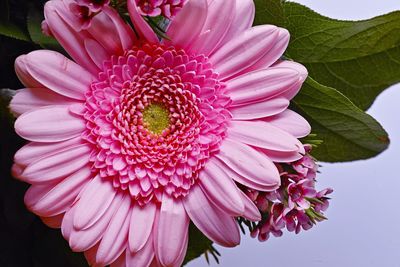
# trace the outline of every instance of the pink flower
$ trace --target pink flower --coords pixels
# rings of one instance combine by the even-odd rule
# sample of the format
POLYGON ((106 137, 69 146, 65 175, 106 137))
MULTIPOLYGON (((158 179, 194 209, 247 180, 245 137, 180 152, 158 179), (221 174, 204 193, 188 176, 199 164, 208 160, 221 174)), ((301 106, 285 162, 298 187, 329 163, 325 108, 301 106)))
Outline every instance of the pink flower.
POLYGON ((291 209, 295 208, 304 210, 310 208, 311 205, 307 198, 311 198, 315 197, 317 193, 314 187, 314 181, 312 181, 305 179, 307 180, 302 180, 298 182, 292 183, 288 186, 287 190, 288 196, 288 208, 291 209))
POLYGON ((30 142, 16 153, 13 174, 21 180, 32 184, 25 197, 25 202, 29 209, 38 215, 51 227, 59 228, 74 251, 84 251, 89 263, 96 266, 150 266, 180 266, 184 258, 188 241, 188 228, 190 220, 210 239, 220 245, 229 247, 236 246, 241 241, 236 218, 240 216, 252 221, 259 221, 261 217, 257 207, 237 186, 241 184, 255 190, 274 191, 280 186, 280 174, 273 162, 291 162, 299 160, 305 152, 298 139, 309 134, 310 126, 301 116, 287 109, 290 100, 298 91, 307 75, 305 67, 290 61, 277 62, 288 44, 289 35, 286 30, 270 25, 251 27, 254 17, 254 3, 250 0, 225 1, 215 0, 208 6, 207 0, 190 0, 171 22, 167 31, 170 40, 160 41, 141 15, 135 1, 128 1, 129 13, 140 39, 110 6, 104 6, 101 12, 92 18, 90 25, 82 28, 71 15, 66 0, 55 0, 45 3, 45 17, 51 31, 73 60, 53 51, 39 50, 19 57, 16 61, 16 73, 27 88, 18 91, 10 104, 14 114, 20 114, 15 124, 16 133, 30 142))
POLYGON ((136 0, 136 3, 138 7, 138 9, 141 15, 146 16, 154 17, 157 16, 162 15, 170 19, 174 17, 183 6, 187 0, 136 0))
MULTIPOLYGON (((257 236, 260 241, 267 241, 271 233, 275 236, 280 236, 283 234, 282 230, 285 226, 289 232, 299 233, 301 229, 306 230, 310 229, 316 222, 325 220, 323 213, 329 207, 329 198, 326 196, 334 191, 329 188, 325 189, 317 193, 315 189, 315 177, 309 178, 310 169, 315 174, 318 166, 313 158, 308 154, 311 150, 308 145, 304 145, 306 153, 302 158, 291 163, 276 163, 276 166, 280 172, 281 180, 281 185, 276 191, 264 192, 255 190, 248 188, 242 188, 247 196, 252 200, 262 214, 262 220, 258 222, 255 226, 249 227, 253 238, 257 236)), ((247 223, 245 225, 254 225, 247 223)))
POLYGON ((85 6, 90 9, 91 12, 99 12, 105 6, 109 5, 110 1, 111 0, 75 0, 77 4, 78 4, 81 6, 85 6))

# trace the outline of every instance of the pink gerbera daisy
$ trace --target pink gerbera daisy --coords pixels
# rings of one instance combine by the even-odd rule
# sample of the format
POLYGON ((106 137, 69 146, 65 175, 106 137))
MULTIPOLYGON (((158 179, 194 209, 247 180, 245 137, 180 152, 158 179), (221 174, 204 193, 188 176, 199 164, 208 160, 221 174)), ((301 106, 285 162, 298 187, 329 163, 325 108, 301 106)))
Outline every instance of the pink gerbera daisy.
POLYGON ((189 221, 193 222, 208 238, 220 245, 231 247, 240 243, 240 235, 235 218, 240 216, 253 221, 261 220, 257 207, 236 185, 242 184, 255 190, 268 191, 278 189, 281 177, 273 162, 292 162, 300 159, 305 150, 297 138, 308 135, 311 127, 302 117, 287 109, 290 100, 298 91, 307 75, 306 69, 297 63, 279 60, 288 43, 289 35, 286 30, 270 25, 251 27, 254 17, 254 4, 252 0, 224 1, 190 0, 170 23, 166 33, 169 39, 160 41, 139 13, 135 0, 128 1, 130 16, 139 38, 111 7, 105 6, 92 20, 89 28, 76 31, 68 9, 69 0, 48 1, 45 7, 46 21, 51 32, 74 60, 52 51, 40 50, 19 57, 16 61, 16 73, 27 88, 19 90, 11 103, 11 109, 19 116, 15 124, 16 133, 30 142, 15 154, 14 176, 32 185, 26 194, 25 201, 29 209, 38 215, 51 227, 60 228, 74 251, 84 251, 90 264, 96 266, 180 266, 186 253, 189 221))

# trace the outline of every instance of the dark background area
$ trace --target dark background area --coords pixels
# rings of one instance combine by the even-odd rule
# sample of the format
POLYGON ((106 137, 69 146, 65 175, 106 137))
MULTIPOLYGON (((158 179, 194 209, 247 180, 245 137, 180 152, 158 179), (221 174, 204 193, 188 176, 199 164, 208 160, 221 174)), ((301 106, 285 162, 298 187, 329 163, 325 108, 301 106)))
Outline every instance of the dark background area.
MULTIPOLYGON (((24 141, 15 134, 13 128, 14 120, 8 112, 8 103, 11 98, 12 91, 3 89, 18 89, 23 87, 16 76, 14 70, 14 61, 18 56, 40 48, 39 46, 31 42, 0 36, 0 86, 1 90, 0 109, 0 224, 0 267, 7 267, 51 267, 88 266, 82 254, 72 253, 62 236, 60 231, 51 229, 44 225, 38 217, 27 211, 23 202, 24 194, 27 189, 28 185, 13 178, 10 172, 13 156, 16 150, 23 145, 24 141)), ((30 8, 41 10, 45 1, 37 1, 15 0, 5 1, 1 0, 0 9, 1 22, 9 22, 26 30, 26 17, 30 8)))

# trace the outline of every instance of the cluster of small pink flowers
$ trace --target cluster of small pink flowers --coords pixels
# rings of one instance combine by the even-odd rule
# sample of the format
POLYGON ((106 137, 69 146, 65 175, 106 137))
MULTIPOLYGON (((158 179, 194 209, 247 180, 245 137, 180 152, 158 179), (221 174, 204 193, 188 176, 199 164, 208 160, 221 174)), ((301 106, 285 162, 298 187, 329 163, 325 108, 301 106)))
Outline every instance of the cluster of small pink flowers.
POLYGON ((256 224, 246 223, 250 228, 252 237, 258 237, 259 241, 264 241, 268 240, 271 234, 277 237, 282 236, 284 227, 290 232, 300 233, 301 229, 308 230, 317 222, 321 221, 326 219, 323 213, 329 207, 329 198, 326 196, 334 191, 328 188, 318 192, 315 188, 315 180, 318 167, 313 157, 308 154, 311 150, 311 146, 305 144, 305 149, 307 153, 303 158, 295 162, 288 164, 276 164, 281 174, 281 185, 278 190, 271 192, 262 192, 249 189, 244 189, 245 193, 249 196, 259 209, 262 215, 262 220, 256 224))
POLYGON ((161 15, 165 17, 170 19, 175 16, 178 12, 183 6, 185 4, 186 0, 136 0, 140 13, 144 16, 156 17, 161 15))

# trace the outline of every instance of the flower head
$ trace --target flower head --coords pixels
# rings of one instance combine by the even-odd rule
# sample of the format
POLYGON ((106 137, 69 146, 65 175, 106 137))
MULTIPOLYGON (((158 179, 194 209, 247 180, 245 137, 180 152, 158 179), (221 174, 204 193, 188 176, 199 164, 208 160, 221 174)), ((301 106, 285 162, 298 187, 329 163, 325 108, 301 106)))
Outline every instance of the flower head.
POLYGON ((305 145, 306 154, 300 159, 291 163, 276 163, 277 167, 281 172, 281 186, 277 190, 268 192, 257 191, 244 187, 243 189, 246 194, 256 205, 262 215, 262 220, 253 226, 247 223, 250 227, 251 235, 258 238, 261 241, 267 241, 270 235, 279 236, 283 234, 282 229, 286 227, 289 232, 299 233, 302 229, 307 230, 311 228, 315 223, 326 219, 322 213, 328 209, 330 199, 326 196, 334 191, 328 188, 318 192, 315 189, 315 176, 310 177, 310 173, 315 174, 318 166, 312 156, 308 154, 311 150, 309 145, 305 145))
POLYGON ((261 214, 253 202, 239 189, 238 185, 265 192, 275 191, 282 181, 275 162, 293 162, 301 159, 305 151, 298 138, 308 135, 311 127, 301 116, 287 109, 290 100, 298 91, 307 75, 305 67, 290 61, 278 61, 287 46, 289 36, 286 30, 270 25, 251 27, 254 17, 254 3, 250 0, 224 1, 190 0, 171 21, 166 33, 169 39, 161 41, 143 18, 135 0, 128 1, 129 13, 136 32, 109 6, 105 5, 87 25, 72 15, 68 0, 56 0, 45 3, 45 18, 51 32, 69 54, 73 61, 56 52, 40 50, 19 57, 16 61, 16 73, 27 88, 19 90, 11 103, 11 109, 19 116, 15 124, 16 133, 30 142, 16 153, 13 172, 16 177, 32 185, 25 196, 26 205, 48 225, 60 229, 74 251, 84 251, 90 264, 98 266, 148 266, 152 261, 155 266, 180 266, 185 256, 190 220, 211 240, 223 246, 236 246, 241 239, 235 218, 240 216, 252 221, 260 221, 261 214))
POLYGON ((136 3, 138 7, 138 9, 141 15, 153 17, 161 15, 165 17, 170 19, 172 18, 180 11, 187 0, 136 0, 136 3))

